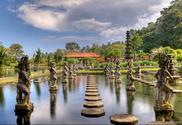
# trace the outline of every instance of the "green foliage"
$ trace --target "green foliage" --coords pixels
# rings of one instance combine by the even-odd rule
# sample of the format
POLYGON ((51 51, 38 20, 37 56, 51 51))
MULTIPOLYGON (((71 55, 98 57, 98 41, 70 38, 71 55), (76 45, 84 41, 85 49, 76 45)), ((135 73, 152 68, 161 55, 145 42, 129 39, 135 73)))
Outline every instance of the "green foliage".
POLYGON ((103 48, 102 54, 103 56, 108 57, 117 57, 121 58, 123 54, 123 51, 122 50, 124 49, 124 45, 121 43, 113 43, 113 44, 106 46, 104 50, 103 48))
POLYGON ((0 66, 4 65, 6 61, 7 55, 6 53, 6 49, 2 46, 0 46, 0 66))
POLYGON ((54 59, 56 63, 59 63, 61 61, 64 54, 64 51, 60 49, 57 49, 55 53, 54 54, 54 59))
POLYGON ((143 42, 143 43, 140 48, 141 49, 142 49, 146 52, 150 52, 152 48, 157 48, 161 46, 166 47, 166 46, 170 46, 172 48, 177 49, 182 47, 182 25, 182 1, 180 0, 174 0, 171 4, 171 6, 167 8, 166 8, 162 11, 161 12, 161 17, 158 18, 156 23, 152 23, 148 24, 148 26, 139 30, 135 32, 135 36, 137 34, 142 38, 143 42))
POLYGON ((68 42, 67 44, 66 42, 65 48, 69 51, 78 51, 80 48, 79 44, 75 42, 68 42))
POLYGON ((41 63, 43 55, 40 49, 37 49, 36 53, 34 55, 34 63, 39 64, 41 63))
POLYGON ((131 42, 134 49, 135 50, 136 50, 141 46, 143 41, 141 37, 138 33, 135 33, 130 39, 131 42))
POLYGON ((79 63, 79 60, 77 59, 71 58, 67 58, 66 61, 71 64, 75 64, 79 63))
POLYGON ((12 55, 15 61, 17 61, 20 57, 21 59, 21 55, 22 57, 24 53, 23 48, 20 44, 16 43, 12 44, 9 48, 9 51, 8 52, 11 57, 12 55))

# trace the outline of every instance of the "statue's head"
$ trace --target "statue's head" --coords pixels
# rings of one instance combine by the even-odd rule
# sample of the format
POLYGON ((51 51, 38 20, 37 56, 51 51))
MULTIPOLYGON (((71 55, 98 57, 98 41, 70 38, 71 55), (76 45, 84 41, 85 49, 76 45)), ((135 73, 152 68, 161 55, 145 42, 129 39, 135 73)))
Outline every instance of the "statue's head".
POLYGON ((28 56, 26 55, 27 56, 23 56, 20 60, 18 66, 19 69, 22 70, 26 70, 28 73, 29 69, 29 65, 28 56))
POLYGON ((49 65, 51 67, 55 67, 55 62, 50 62, 49 65))

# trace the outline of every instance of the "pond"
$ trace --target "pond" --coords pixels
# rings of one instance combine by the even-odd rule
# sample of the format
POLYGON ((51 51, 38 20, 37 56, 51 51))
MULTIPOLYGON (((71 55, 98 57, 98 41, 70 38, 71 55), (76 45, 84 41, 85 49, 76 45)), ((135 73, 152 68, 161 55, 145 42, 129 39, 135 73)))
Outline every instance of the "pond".
MULTIPOLYGON (((87 75, 80 75, 76 77, 75 83, 71 83, 67 85, 62 85, 60 77, 57 81, 58 85, 59 85, 59 89, 57 93, 54 97, 50 95, 48 84, 48 78, 40 78, 42 83, 36 83, 32 82, 31 87, 31 101, 34 105, 34 110, 29 121, 33 124, 74 124, 97 124, 110 124, 109 117, 114 114, 118 114, 131 113, 137 116, 139 120, 139 124, 145 124, 151 121, 155 121, 155 113, 153 108, 155 100, 155 88, 140 84, 135 83, 137 90, 134 95, 127 95, 125 87, 127 81, 125 75, 122 76, 122 83, 118 85, 105 79, 105 76, 101 75, 95 75, 93 76, 95 84, 98 84, 98 87, 100 95, 104 104, 105 115, 101 117, 95 118, 88 118, 81 115, 81 110, 85 108, 83 106, 87 80, 87 75)), ((16 117, 14 112, 16 101, 16 84, 8 84, 0 87, 0 124, 16 124, 16 117)), ((182 102, 181 96, 177 96, 175 99, 177 103, 175 103, 176 107, 178 108, 175 115, 175 120, 180 120, 176 118, 182 117, 182 110, 180 106, 182 102)))

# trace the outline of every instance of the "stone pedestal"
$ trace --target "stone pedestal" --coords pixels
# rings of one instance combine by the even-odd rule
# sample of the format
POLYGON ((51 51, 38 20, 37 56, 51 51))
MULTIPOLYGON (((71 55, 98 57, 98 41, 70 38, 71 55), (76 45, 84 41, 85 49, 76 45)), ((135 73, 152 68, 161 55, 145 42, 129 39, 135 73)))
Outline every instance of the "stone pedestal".
POLYGON ((129 114, 117 114, 110 117, 110 119, 111 123, 117 125, 136 125, 134 124, 138 123, 138 118, 136 116, 129 114))

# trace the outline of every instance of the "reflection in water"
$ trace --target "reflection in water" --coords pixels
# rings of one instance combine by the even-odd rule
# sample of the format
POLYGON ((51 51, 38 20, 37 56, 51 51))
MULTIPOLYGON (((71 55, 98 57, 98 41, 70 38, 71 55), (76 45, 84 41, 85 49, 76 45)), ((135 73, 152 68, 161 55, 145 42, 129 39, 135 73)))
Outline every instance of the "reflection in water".
POLYGON ((35 90, 38 97, 42 96, 41 95, 41 92, 40 83, 35 83, 34 81, 35 90))
MULTIPOLYGON (((31 99, 34 103, 35 109, 31 116, 31 123, 34 124, 74 124, 72 123, 79 124, 109 124, 110 122, 108 119, 110 115, 118 113, 124 114, 125 113, 131 113, 136 115, 139 120, 139 124, 146 124, 151 121, 155 121, 155 113, 153 109, 154 104, 155 100, 155 88, 149 87, 145 85, 141 84, 135 83, 136 91, 134 97, 132 95, 126 93, 125 85, 126 80, 126 76, 121 76, 122 82, 118 87, 117 84, 108 82, 107 84, 105 81, 105 76, 98 75, 94 77, 97 81, 99 91, 103 101, 106 114, 102 118, 92 119, 84 119, 80 114, 80 110, 82 107, 84 99, 86 83, 86 75, 81 75, 76 78, 76 83, 71 85, 73 86, 71 90, 75 90, 73 88, 76 88, 76 91, 69 92, 69 88, 68 84, 64 85, 58 79, 59 90, 56 97, 52 96, 49 91, 49 87, 46 82, 42 82, 37 86, 41 88, 41 95, 36 94, 38 89, 33 85, 38 85, 34 83, 31 87, 31 99), (40 95, 41 99, 36 98, 40 95)), ((16 92, 16 87, 13 85, 4 85, 0 90, 1 105, 4 101, 4 106, 0 108, 0 124, 6 123, 7 124, 11 124, 9 123, 16 124, 16 118, 13 113, 9 113, 14 111, 15 98, 16 92)), ((182 96, 178 95, 175 101, 176 103, 174 107, 175 109, 175 120, 182 117, 182 112, 181 107, 182 101, 182 96)), ((19 117, 17 121, 22 121, 21 122, 30 120, 30 116, 24 116, 24 118, 19 117)))
POLYGON ((68 85, 66 84, 62 84, 63 92, 64 103, 67 103, 68 99, 68 85))
POLYGON ((120 84, 115 83, 117 84, 115 84, 115 88, 116 98, 117 104, 120 104, 120 84))
POLYGON ((3 88, 4 87, 0 86, 0 106, 2 106, 3 108, 4 104, 4 95, 3 88))
POLYGON ((30 124, 30 119, 32 111, 30 112, 25 112, 27 111, 23 112, 24 111, 17 113, 17 121, 16 119, 17 125, 30 125, 31 123, 30 124))
POLYGON ((110 82, 110 89, 111 93, 113 93, 114 83, 115 85, 114 80, 111 79, 110 82))
POLYGON ((56 106, 57 96, 57 92, 50 92, 50 110, 51 118, 55 118, 56 114, 55 112, 56 110, 56 106))
POLYGON ((136 92, 131 91, 127 91, 127 102, 128 114, 132 114, 133 113, 133 109, 131 108, 133 108, 134 94, 136 92))

